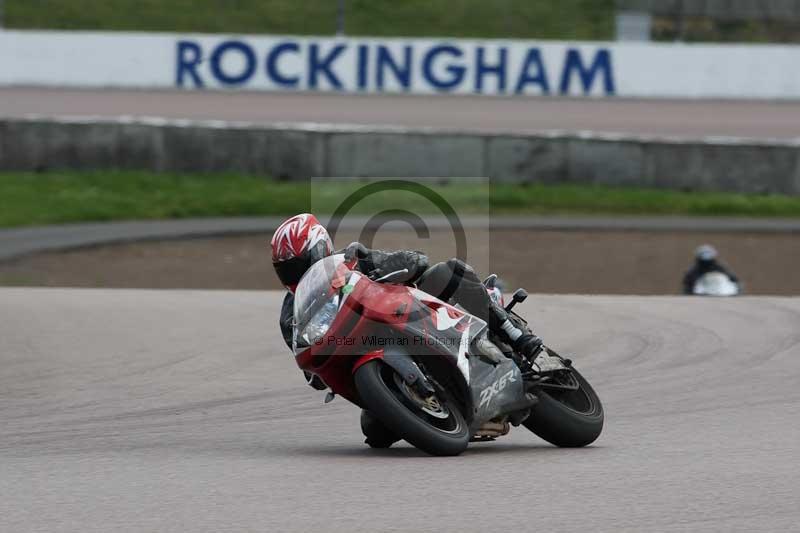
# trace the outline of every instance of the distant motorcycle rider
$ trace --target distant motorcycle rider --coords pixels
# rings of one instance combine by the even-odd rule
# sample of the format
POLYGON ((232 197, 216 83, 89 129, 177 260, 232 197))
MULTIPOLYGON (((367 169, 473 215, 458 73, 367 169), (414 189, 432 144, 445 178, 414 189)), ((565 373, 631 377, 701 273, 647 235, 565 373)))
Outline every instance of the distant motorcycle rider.
POLYGON ((683 290, 684 294, 690 295, 694 294, 695 285, 700 278, 706 274, 713 272, 719 272, 725 274, 734 283, 739 284, 739 280, 735 274, 718 261, 718 252, 713 246, 705 244, 698 247, 695 251, 695 262, 688 272, 683 277, 683 290))
MULTIPOLYGON (((426 255, 420 252, 403 250, 391 252, 368 249, 362 245, 352 243, 358 251, 358 270, 375 278, 406 269, 407 273, 392 277, 392 283, 415 284, 420 289, 442 300, 459 304, 468 312, 487 322, 489 329, 522 356, 528 358, 534 358, 542 348, 542 342, 539 337, 518 327, 511 321, 504 308, 492 300, 477 275, 471 267, 459 259, 453 259, 430 266, 426 255)), ((313 214, 304 213, 289 218, 278 227, 271 240, 272 260, 277 276, 288 291, 283 302, 280 318, 280 325, 283 338, 290 347, 292 342, 294 291, 302 276, 312 264, 334 253, 333 244, 327 231, 313 214)), ((325 386, 308 379, 312 386, 325 386)))

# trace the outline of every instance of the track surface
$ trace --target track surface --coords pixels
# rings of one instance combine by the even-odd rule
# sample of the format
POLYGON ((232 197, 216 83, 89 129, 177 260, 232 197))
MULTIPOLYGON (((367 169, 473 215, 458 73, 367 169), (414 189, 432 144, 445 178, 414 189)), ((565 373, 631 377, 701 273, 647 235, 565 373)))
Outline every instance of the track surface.
POLYGON ((466 130, 522 132, 552 130, 588 130, 606 132, 665 135, 686 137, 721 136, 764 138, 800 138, 800 103, 796 102, 589 100, 546 98, 502 98, 455 96, 375 96, 320 94, 294 94, 226 92, 128 91, 20 88, 0 88, 0 116, 46 115, 155 116, 176 118, 234 120, 260 122, 311 122, 453 128, 466 130))
POLYGON ((800 482, 798 410, 800 406, 800 299, 750 298, 723 301, 678 298, 532 297, 524 310, 548 342, 572 354, 606 403, 607 428, 595 446, 584 449, 555 449, 521 428, 499 442, 474 445, 460 458, 429 458, 404 445, 382 452, 364 447, 357 426, 357 410, 341 399, 323 407, 322 394, 307 387, 274 330, 280 294, 264 292, 127 291, 47 289, 1 289, 0 300, 0 531, 446 531, 786 531, 800 523, 796 497, 800 482))

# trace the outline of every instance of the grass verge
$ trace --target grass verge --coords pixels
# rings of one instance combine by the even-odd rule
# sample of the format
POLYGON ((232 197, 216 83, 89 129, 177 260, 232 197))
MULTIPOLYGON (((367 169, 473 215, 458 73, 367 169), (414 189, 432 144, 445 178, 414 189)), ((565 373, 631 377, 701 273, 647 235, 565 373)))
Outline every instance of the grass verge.
MULTIPOLYGON (((0 7, 5 2, 5 24, 8 28, 125 31, 149 31, 315 35, 333 35, 336 31, 338 0, 0 0, 0 7)), ((345 33, 352 36, 502 38, 586 40, 614 40, 615 0, 345 0, 345 33)), ((673 42, 680 39, 690 42, 778 42, 795 43, 800 41, 800 29, 794 20, 762 19, 754 15, 750 20, 716 19, 705 17, 677 17, 677 12, 654 17, 652 38, 657 41, 673 42)))
MULTIPOLYGON (((13 28, 109 30, 333 35, 336 31, 338 1, 332 0, 5 0, 6 26, 13 28)), ((466 37, 491 38, 537 38, 607 40, 613 36, 614 0, 345 0, 345 31, 347 35, 466 37)))
MULTIPOLYGON (((321 213, 331 213, 348 194, 364 184, 333 182, 310 186, 308 182, 276 182, 257 177, 237 175, 182 175, 127 172, 94 172, 0 173, 0 226, 4 227, 75 222, 225 216, 252 216, 287 215, 310 210, 321 213)), ((800 217, 800 197, 673 191, 581 185, 516 185, 460 184, 431 187, 450 203, 459 214, 494 214, 517 215, 537 214, 755 216, 800 217)), ((385 209, 405 209, 422 214, 439 212, 437 207, 412 194, 385 191, 369 197, 369 202, 356 205, 352 212, 373 213, 385 209)))

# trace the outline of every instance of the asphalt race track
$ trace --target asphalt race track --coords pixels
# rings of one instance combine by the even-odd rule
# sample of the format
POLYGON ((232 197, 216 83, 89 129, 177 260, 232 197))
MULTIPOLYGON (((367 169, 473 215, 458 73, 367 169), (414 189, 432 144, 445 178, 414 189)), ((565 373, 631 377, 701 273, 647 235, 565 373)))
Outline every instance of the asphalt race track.
POLYGON ((547 342, 571 354, 598 391, 607 409, 606 431, 593 447, 557 450, 520 428, 498 442, 473 445, 459 458, 430 458, 403 444, 382 452, 365 447, 357 427, 358 411, 341 399, 323 407, 322 394, 307 387, 275 329, 280 294, 266 292, 0 289, 0 532, 218 531, 788 531, 800 524, 797 499, 800 471, 800 298, 747 298, 724 300, 654 297, 532 296, 523 309, 547 342))
POLYGON ((30 114, 49 116, 99 116, 114 117, 124 115, 195 119, 214 119, 270 123, 279 122, 310 122, 450 128, 473 131, 504 131, 525 132, 558 130, 663 135, 683 137, 725 136, 760 138, 800 138, 800 102, 637 100, 613 99, 609 100, 546 98, 502 98, 463 96, 372 96, 308 93, 209 92, 94 90, 27 88, 0 88, 0 116, 18 117, 30 114))

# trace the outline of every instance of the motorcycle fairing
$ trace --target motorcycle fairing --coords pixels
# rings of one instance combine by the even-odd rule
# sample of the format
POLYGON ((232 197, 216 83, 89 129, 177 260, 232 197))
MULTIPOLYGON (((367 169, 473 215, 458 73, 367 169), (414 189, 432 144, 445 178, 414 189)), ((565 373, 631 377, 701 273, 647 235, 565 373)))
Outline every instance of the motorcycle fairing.
POLYGON ((471 426, 475 429, 485 422, 499 416, 513 411, 515 405, 519 404, 525 397, 524 387, 521 373, 517 365, 512 360, 508 359, 495 366, 474 355, 469 357, 470 369, 472 380, 470 386, 474 415, 471 426))
MULTIPOLYGON (((364 335, 376 335, 388 340, 397 336, 411 338, 396 355, 392 349, 387 362, 403 375, 412 370, 418 379, 420 366, 434 365, 433 361, 426 361, 426 357, 438 357, 458 368, 465 394, 466 414, 471 425, 478 425, 507 411, 509 406, 524 398, 521 375, 511 359, 497 364, 486 363, 480 357, 468 355, 474 339, 487 330, 487 322, 417 289, 404 286, 372 283, 359 273, 353 272, 348 276, 338 276, 337 268, 342 258, 333 255, 318 267, 313 267, 317 276, 323 276, 314 288, 316 296, 322 303, 338 291, 338 311, 322 341, 297 350, 296 360, 300 368, 318 375, 336 393, 359 405, 360 401, 351 378, 354 364, 375 348, 357 343, 350 347, 329 342, 335 331, 335 340, 344 336, 358 340, 364 335), (334 284, 332 279, 342 277, 341 283, 334 284), (414 338, 421 341, 421 345, 414 345, 414 338)), ((296 321, 301 307, 297 298, 295 312, 296 321)), ((300 285, 312 287, 311 280, 305 282, 305 276, 300 285)))
MULTIPOLYGON (((488 420, 507 413, 525 397, 521 374, 516 364, 510 358, 496 365, 487 362, 478 356, 469 354, 470 347, 475 339, 488 329, 486 322, 419 289, 407 287, 381 285, 380 304, 369 305, 361 311, 368 320, 377 321, 403 332, 407 337, 435 340, 423 349, 410 347, 385 349, 384 360, 404 376, 403 368, 417 375, 419 368, 415 363, 413 368, 407 365, 415 359, 425 364, 425 353, 434 352, 449 359, 459 370, 469 391, 468 418, 473 429, 488 420), (396 304, 405 290, 413 296, 410 305, 403 307, 396 304)), ((360 298, 370 298, 369 293, 360 293, 360 298)), ((363 287, 369 291, 372 287, 363 287)))
POLYGON ((468 386, 471 381, 471 369, 467 357, 469 348, 475 338, 484 332, 487 328, 486 322, 421 290, 414 288, 408 288, 415 300, 412 308, 408 313, 405 328, 406 332, 416 338, 426 339, 438 352, 442 352, 450 356, 463 376, 468 386))
POLYGON ((695 295, 708 296, 714 296, 725 297, 738 295, 740 292, 739 285, 732 281, 728 275, 722 272, 716 271, 712 271, 704 274, 698 278, 693 287, 692 292, 695 295))

